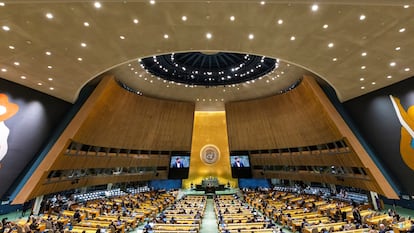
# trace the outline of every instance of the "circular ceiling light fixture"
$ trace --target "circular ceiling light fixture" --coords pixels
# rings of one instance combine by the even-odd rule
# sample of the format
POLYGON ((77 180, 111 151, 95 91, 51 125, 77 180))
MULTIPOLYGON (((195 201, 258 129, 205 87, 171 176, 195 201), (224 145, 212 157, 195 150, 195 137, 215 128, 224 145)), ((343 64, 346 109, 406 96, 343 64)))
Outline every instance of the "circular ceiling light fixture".
POLYGON ((214 53, 191 52, 185 53, 175 53, 143 58, 140 62, 143 68, 151 74, 166 80, 184 84, 206 86, 205 87, 235 84, 257 79, 271 72, 278 67, 278 61, 274 59, 256 55, 235 53, 220 52, 214 53))

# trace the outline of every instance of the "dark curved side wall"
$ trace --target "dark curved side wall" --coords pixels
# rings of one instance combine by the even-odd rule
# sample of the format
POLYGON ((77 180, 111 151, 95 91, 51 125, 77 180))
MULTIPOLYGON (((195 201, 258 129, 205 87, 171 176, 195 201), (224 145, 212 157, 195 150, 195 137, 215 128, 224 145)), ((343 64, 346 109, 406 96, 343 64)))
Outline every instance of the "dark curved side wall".
POLYGON ((414 105, 414 77, 387 87, 356 98, 343 103, 346 110, 358 128, 362 136, 370 145, 374 153, 379 161, 391 176, 393 180, 397 185, 401 195, 407 194, 414 195, 414 187, 413 183, 414 177, 414 171, 409 168, 402 160, 400 152, 400 134, 401 126, 391 102, 389 95, 399 97, 405 110, 410 106, 414 105))
POLYGON ((11 102, 19 105, 19 111, 12 117, 4 122, 9 129, 10 133, 8 139, 8 151, 5 157, 1 162, 0 173, 0 196, 2 200, 8 200, 11 189, 36 158, 40 151, 48 142, 51 135, 55 129, 72 105, 64 101, 23 86, 0 78, 0 93, 6 94, 11 102))

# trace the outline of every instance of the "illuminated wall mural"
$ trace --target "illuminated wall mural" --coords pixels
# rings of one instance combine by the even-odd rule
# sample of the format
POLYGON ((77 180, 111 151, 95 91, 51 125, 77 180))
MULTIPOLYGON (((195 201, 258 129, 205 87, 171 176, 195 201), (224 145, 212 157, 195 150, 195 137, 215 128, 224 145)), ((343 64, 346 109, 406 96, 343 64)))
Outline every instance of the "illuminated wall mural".
POLYGON ((400 152, 403 160, 407 166, 414 170, 414 105, 410 106, 406 112, 402 105, 399 99, 390 95, 391 100, 401 126, 400 152))
POLYGON ((19 108, 17 104, 11 103, 8 100, 8 96, 2 93, 0 93, 0 163, 6 155, 8 151, 8 144, 7 140, 10 132, 9 128, 6 125, 4 121, 8 119, 18 112, 18 108, 19 108))

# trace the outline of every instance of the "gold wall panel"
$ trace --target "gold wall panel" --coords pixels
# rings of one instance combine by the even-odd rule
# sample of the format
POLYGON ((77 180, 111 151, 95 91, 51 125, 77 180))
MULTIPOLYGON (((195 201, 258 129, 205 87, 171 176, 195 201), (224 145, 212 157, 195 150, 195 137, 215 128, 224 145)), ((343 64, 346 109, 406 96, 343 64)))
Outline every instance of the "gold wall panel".
POLYGON ((192 184, 196 185, 202 183, 203 178, 214 177, 218 178, 219 184, 225 184, 229 183, 232 187, 238 187, 237 179, 233 179, 231 176, 231 171, 229 155, 228 141, 225 111, 215 112, 201 112, 196 111, 194 115, 194 119, 191 154, 189 173, 189 178, 183 181, 183 188, 190 188, 192 184), (216 162, 211 164, 202 161, 201 152, 206 145, 212 145, 216 147, 220 154, 216 162))

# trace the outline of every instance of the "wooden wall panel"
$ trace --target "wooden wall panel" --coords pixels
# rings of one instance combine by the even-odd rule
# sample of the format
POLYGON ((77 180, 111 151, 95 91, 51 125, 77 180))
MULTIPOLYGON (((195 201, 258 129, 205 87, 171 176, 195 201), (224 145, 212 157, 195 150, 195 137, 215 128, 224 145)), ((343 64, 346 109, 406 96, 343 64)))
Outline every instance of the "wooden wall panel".
POLYGON ((226 104, 226 109, 229 140, 229 146, 231 151, 238 150, 245 150, 266 149, 296 147, 321 144, 336 141, 342 138, 331 119, 326 114, 323 107, 309 86, 307 82, 301 82, 298 87, 286 93, 265 98, 248 101, 234 102, 226 104))
POLYGON ((252 165, 272 165, 295 166, 329 166, 336 165, 334 166, 353 167, 363 167, 362 163, 351 153, 344 153, 346 154, 331 155, 327 154, 323 155, 317 155, 313 154, 309 155, 256 155, 250 157, 252 165))
POLYGON ((120 148, 151 150, 169 150, 190 151, 195 104, 186 102, 172 101, 156 99, 138 95, 127 91, 121 87, 112 79, 112 84, 106 89, 104 94, 96 102, 92 112, 88 116, 75 136, 74 140, 83 144, 120 148))

